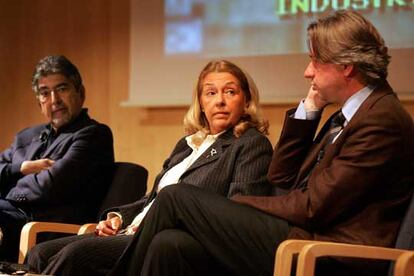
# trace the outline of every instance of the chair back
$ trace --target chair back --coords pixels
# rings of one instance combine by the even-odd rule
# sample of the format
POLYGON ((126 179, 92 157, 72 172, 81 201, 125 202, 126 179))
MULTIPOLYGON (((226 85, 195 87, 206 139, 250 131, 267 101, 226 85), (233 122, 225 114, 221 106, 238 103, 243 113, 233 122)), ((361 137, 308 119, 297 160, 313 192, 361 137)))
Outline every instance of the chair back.
POLYGON ((409 205, 405 215, 401 226, 398 234, 396 243, 395 248, 402 249, 406 249, 413 250, 414 248, 414 194, 413 194, 409 205))
MULTIPOLYGON (((395 248, 399 249, 414 250, 414 194, 413 194, 407 210, 400 228, 398 233, 397 238, 395 245, 395 248)), ((388 276, 390 276, 394 275, 394 270, 395 264, 394 262, 390 264, 390 267, 388 271, 388 276)))
POLYGON ((105 210, 109 208, 126 204, 131 203, 139 199, 144 196, 146 192, 147 186, 148 171, 142 166, 134 163, 126 162, 115 162, 114 167, 112 182, 109 187, 106 195, 101 205, 98 215, 102 213, 105 210))

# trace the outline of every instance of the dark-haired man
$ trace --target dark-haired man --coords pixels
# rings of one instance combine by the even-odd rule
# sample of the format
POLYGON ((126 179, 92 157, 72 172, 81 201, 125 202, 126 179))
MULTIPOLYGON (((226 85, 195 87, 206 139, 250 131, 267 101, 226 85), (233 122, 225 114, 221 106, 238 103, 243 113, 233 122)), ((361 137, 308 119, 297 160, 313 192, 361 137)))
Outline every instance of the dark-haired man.
POLYGON ((35 69, 32 80, 32 85, 38 104, 48 123, 24 129, 17 134, 11 146, 0 154, 0 227, 4 234, 0 251, 0 260, 16 261, 18 244, 21 227, 27 222, 32 220, 43 221, 63 221, 69 223, 82 223, 96 219, 100 202, 107 189, 109 176, 114 160, 112 131, 105 125, 99 123, 88 116, 87 109, 83 108, 85 97, 85 91, 80 74, 76 66, 63 56, 47 56, 39 61, 35 69))

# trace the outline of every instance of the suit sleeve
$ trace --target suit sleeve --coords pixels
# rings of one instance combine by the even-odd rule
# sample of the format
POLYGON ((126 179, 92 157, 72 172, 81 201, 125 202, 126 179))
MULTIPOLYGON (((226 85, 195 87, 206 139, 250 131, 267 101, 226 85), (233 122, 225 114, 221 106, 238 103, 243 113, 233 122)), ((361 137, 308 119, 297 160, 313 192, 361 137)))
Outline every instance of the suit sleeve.
POLYGON ((37 203, 60 204, 73 201, 73 195, 84 196, 102 192, 103 187, 92 187, 98 178, 103 181, 102 176, 106 175, 105 168, 109 170, 113 162, 113 147, 112 134, 109 128, 104 125, 99 124, 86 127, 76 132, 70 137, 70 141, 66 141, 57 147, 50 157, 55 161, 54 165, 50 168, 39 173, 26 175, 18 180, 15 187, 10 190, 7 199, 17 201, 21 203, 37 203))
POLYGON ((296 111, 293 109, 286 113, 284 126, 281 133, 280 138, 276 146, 268 172, 268 180, 275 186, 286 189, 290 188, 294 183, 305 158, 307 155, 312 145, 313 141, 320 118, 313 120, 307 120, 295 119, 290 116, 296 111))
POLYGON ((238 194, 246 195, 247 194, 260 195, 269 194, 271 188, 267 180, 266 175, 267 170, 270 163, 273 151, 271 144, 266 136, 265 136, 256 132, 254 135, 242 136, 236 140, 240 145, 238 148, 239 152, 236 156, 232 176, 232 180, 228 192, 228 197, 238 194))
POLYGON ((13 163, 12 157, 16 146, 16 140, 11 146, 11 147, 7 149, 0 154, 0 190, 1 194, 7 194, 10 189, 17 181, 22 175, 20 169, 22 162, 17 163, 13 163))
POLYGON ((137 214, 142 211, 143 208, 148 199, 148 195, 145 195, 140 199, 132 203, 127 204, 120 206, 115 207, 105 210, 102 214, 100 219, 102 220, 106 220, 106 215, 110 212, 118 212, 122 216, 122 220, 123 224, 122 227, 124 228, 131 223, 137 214))
MULTIPOLYGON (((394 160, 404 160, 403 155, 412 151, 402 134, 403 128, 412 130, 412 127, 402 127, 398 119, 384 112, 372 112, 366 115, 360 123, 338 138, 344 141, 342 146, 336 150, 340 151, 332 159, 324 158, 309 178, 307 188, 293 190, 286 195, 274 197, 239 197, 234 200, 250 205, 269 213, 285 219, 294 224, 309 230, 317 230, 333 223, 352 209, 356 210, 363 207, 370 199, 373 192, 380 193, 384 196, 391 195, 393 190, 388 187, 398 180, 398 176, 408 173, 401 170, 402 165, 394 160)), ((412 137, 412 134, 406 136, 412 137)))

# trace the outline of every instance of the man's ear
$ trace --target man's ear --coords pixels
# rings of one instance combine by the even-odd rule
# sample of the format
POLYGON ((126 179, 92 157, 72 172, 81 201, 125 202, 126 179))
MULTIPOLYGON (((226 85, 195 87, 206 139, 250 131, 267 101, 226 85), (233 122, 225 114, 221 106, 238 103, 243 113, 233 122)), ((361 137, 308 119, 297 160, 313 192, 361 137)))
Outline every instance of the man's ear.
POLYGON ((350 64, 346 65, 342 65, 344 66, 343 73, 344 71, 344 76, 348 78, 353 76, 357 73, 355 68, 354 65, 350 64))
POLYGON ((83 84, 82 84, 80 88, 79 87, 79 92, 81 97, 82 103, 84 102, 86 97, 85 92, 85 88, 83 84))

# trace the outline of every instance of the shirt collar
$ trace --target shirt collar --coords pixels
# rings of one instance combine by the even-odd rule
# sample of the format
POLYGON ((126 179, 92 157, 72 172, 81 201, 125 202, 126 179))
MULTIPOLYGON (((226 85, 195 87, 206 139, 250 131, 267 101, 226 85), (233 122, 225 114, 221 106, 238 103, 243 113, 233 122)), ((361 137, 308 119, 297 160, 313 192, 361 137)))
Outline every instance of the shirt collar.
POLYGON ((371 85, 368 85, 356 93, 351 96, 345 103, 341 109, 342 112, 346 120, 345 124, 350 121, 357 111, 362 104, 368 97, 373 91, 375 87, 371 85))
POLYGON ((188 146, 194 150, 196 150, 204 143, 209 143, 210 145, 214 143, 220 135, 227 131, 225 130, 221 132, 213 135, 211 134, 206 135, 204 138, 203 142, 199 145, 198 145, 194 143, 192 138, 196 136, 200 137, 201 136, 203 135, 202 131, 199 131, 193 134, 188 136, 185 138, 187 142, 188 146))

